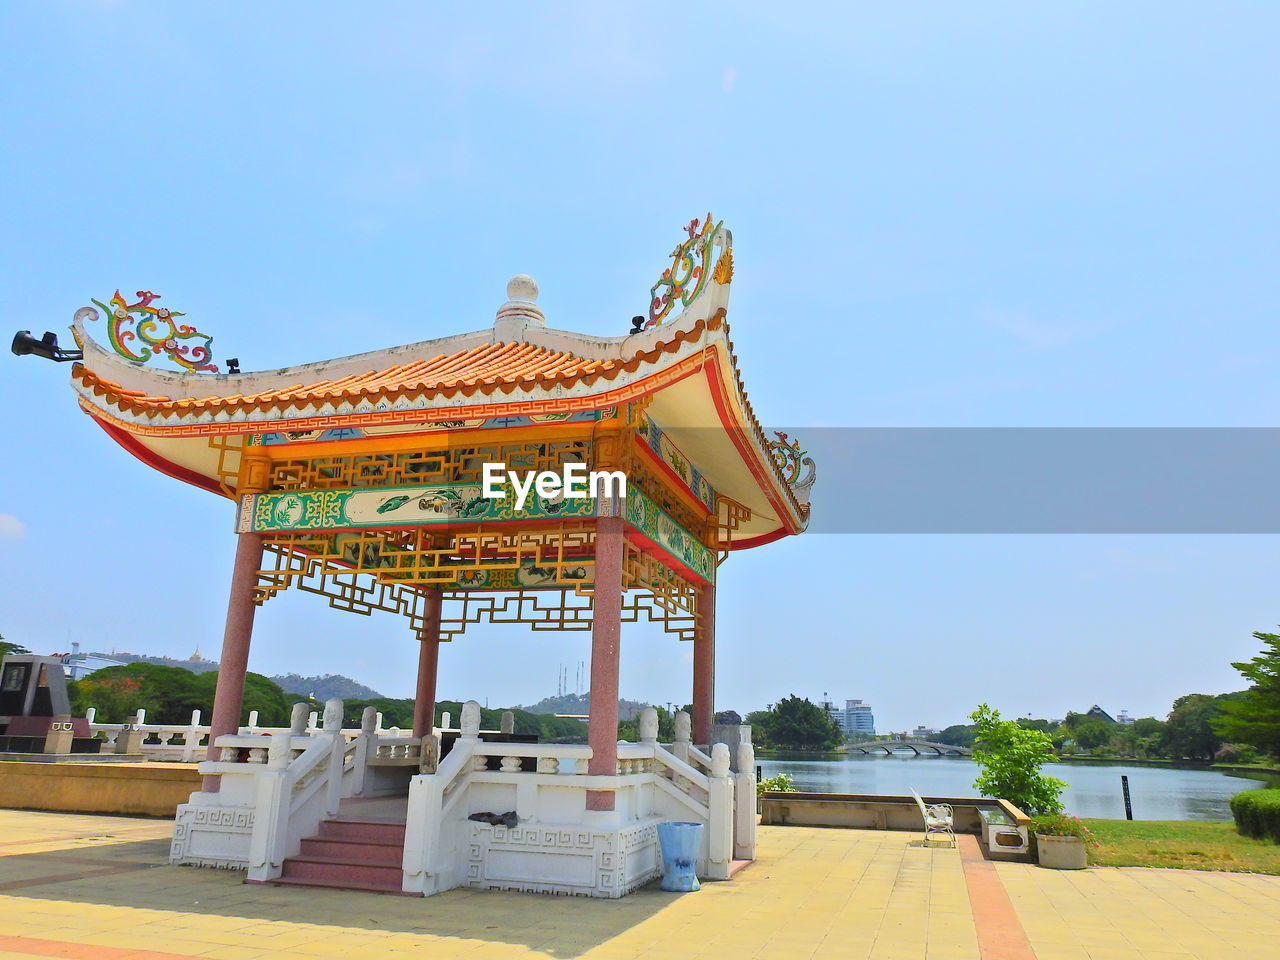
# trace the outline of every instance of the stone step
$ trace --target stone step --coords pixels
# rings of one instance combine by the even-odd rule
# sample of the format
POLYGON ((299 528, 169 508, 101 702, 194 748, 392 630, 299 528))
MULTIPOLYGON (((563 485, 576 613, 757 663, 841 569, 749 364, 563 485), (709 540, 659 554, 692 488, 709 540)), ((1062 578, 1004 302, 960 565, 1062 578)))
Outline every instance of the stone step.
POLYGON ((334 858, 397 866, 402 863, 403 853, 403 845, 372 840, 340 839, 319 836, 301 839, 301 855, 314 858, 334 858))
POLYGON ((337 840, 363 840, 403 847, 405 834, 405 823, 395 821, 359 820, 342 818, 325 820, 321 822, 317 838, 337 840))
POLYGON ((357 888, 373 887, 399 889, 402 883, 403 874, 399 862, 393 865, 373 863, 357 859, 348 860, 336 858, 299 856, 286 859, 283 865, 282 879, 321 880, 357 888))
POLYGON ((345 890, 353 890, 390 895, 411 896, 422 896, 418 893, 409 893, 402 890, 399 881, 395 885, 373 884, 365 884, 346 879, 342 880, 315 879, 292 877, 282 877, 265 882, 272 885, 281 886, 345 890))

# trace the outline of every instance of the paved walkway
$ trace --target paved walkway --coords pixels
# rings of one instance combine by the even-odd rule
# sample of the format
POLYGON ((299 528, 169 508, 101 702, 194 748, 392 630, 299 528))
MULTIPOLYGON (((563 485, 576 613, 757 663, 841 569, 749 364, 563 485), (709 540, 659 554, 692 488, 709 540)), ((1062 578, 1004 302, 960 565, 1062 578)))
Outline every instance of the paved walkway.
POLYGON ((1076 960, 1248 960, 1275 957, 1280 935, 1280 878, 1184 871, 1102 868, 1068 874, 1020 864, 992 864, 982 859, 972 838, 963 838, 959 850, 921 847, 910 833, 777 827, 760 828, 760 859, 730 883, 708 884, 697 894, 673 895, 650 888, 616 902, 458 890, 428 900, 244 885, 235 873, 166 865, 170 822, 0 810, 0 958, 62 957, 71 960, 216 960, 428 957, 432 960, 526 958, 628 960, 696 960, 752 958, 763 960, 1076 960))

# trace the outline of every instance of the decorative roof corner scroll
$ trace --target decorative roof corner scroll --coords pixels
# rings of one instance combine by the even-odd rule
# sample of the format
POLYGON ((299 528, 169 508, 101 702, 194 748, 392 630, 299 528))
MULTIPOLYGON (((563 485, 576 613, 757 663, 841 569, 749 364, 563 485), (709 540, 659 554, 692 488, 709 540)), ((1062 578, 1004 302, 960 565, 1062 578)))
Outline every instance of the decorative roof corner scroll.
POLYGON ((723 228, 723 221, 715 221, 709 212, 704 222, 696 218, 684 228, 688 237, 679 244, 671 254, 673 263, 652 287, 648 319, 642 326, 646 329, 663 322, 678 302, 686 308, 704 291, 709 279, 722 286, 732 281, 733 267, 730 232, 723 228), (714 253, 718 245, 723 250, 717 259, 714 253))
MULTIPOLYGON (((95 299, 92 303, 108 313, 108 335, 111 346, 117 354, 133 363, 144 364, 154 356, 166 355, 179 366, 188 371, 218 372, 218 366, 212 363, 212 337, 199 331, 193 326, 177 323, 175 319, 186 314, 151 305, 160 296, 149 291, 137 291, 138 302, 132 304, 117 290, 108 305, 95 299)), ((94 307, 83 307, 75 313, 75 321, 97 321, 101 316, 94 307)))
POLYGON ((808 515, 810 490, 816 479, 816 465, 807 452, 801 449, 798 440, 792 441, 786 433, 773 431, 778 440, 768 442, 775 463, 799 504, 803 514, 808 515), (801 477, 802 472, 806 467, 808 471, 801 477))

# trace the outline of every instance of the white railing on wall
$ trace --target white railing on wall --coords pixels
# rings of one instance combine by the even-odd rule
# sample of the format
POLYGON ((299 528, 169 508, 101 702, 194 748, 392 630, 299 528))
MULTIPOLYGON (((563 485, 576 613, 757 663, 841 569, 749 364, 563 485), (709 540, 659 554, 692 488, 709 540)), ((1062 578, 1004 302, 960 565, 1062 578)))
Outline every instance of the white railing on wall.
MULTIPOLYGON (((459 737, 433 774, 416 775, 410 782, 403 866, 406 892, 434 893, 460 884, 461 847, 469 834, 459 828, 478 804, 491 803, 494 796, 512 796, 517 819, 552 826, 565 809, 564 788, 611 791, 623 820, 673 816, 706 825, 700 875, 710 879, 727 879, 733 859, 748 859, 754 855, 755 790, 754 757, 748 740, 739 751, 739 763, 746 759, 749 783, 732 774, 728 746, 716 743, 708 756, 689 743, 687 715, 677 715, 676 741, 668 747, 657 742, 657 715, 651 708, 641 714, 640 743, 618 743, 618 767, 614 775, 589 775, 586 768, 593 751, 588 745, 495 743, 479 739, 479 704, 472 700, 464 706, 459 737), (496 794, 487 788, 516 786, 514 794, 496 794), (745 804, 734 803, 737 790, 744 792, 745 804), (691 758, 707 769, 705 773, 680 756, 691 758), (750 830, 741 820, 749 815, 750 830)), ((500 815, 507 810, 487 810, 500 815)))
MULTIPOLYGON (((422 740, 378 730, 376 712, 366 708, 360 729, 342 729, 342 700, 328 701, 320 728, 315 730, 303 704, 295 706, 291 728, 221 736, 217 739, 218 760, 199 763, 200 773, 220 777, 219 797, 228 805, 251 807, 254 811, 248 851, 248 879, 265 881, 280 876, 284 860, 299 853, 302 839, 316 833, 322 820, 338 815, 341 801, 350 797, 402 795, 407 787, 407 773, 416 773, 423 759, 422 740)), ((435 756, 434 750, 426 752, 429 759, 435 756)))
MULTIPOLYGON (((195 763, 205 759, 210 726, 201 722, 201 710, 194 710, 188 724, 146 723, 146 710, 141 709, 126 723, 100 723, 96 721, 96 709, 90 708, 85 712, 91 734, 102 740, 101 753, 139 753, 146 760, 195 763)), ((289 728, 259 726, 257 711, 251 711, 246 725, 239 728, 240 737, 269 737, 282 731, 301 736, 313 736, 322 732, 317 711, 307 711, 305 704, 295 704, 294 721, 289 728), (301 707, 301 725, 296 721, 301 707)), ((383 715, 375 712, 375 729, 382 743, 384 756, 405 759, 416 750, 417 739, 412 737, 412 732, 395 727, 384 729, 382 725, 383 715)), ((362 734, 361 728, 344 728, 340 732, 345 739, 353 740, 362 734)), ((235 744, 239 748, 265 750, 267 745, 261 742, 235 744)), ((265 752, 254 754, 253 762, 265 762, 265 752)))

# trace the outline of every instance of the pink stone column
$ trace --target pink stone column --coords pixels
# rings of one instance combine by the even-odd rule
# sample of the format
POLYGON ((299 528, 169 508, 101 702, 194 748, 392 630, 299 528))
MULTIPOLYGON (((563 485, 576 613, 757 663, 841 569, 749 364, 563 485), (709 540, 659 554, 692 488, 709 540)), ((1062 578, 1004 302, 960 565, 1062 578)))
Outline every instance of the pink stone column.
POLYGON ((694 640, 694 659, 692 732, 695 745, 709 746, 711 742, 714 716, 715 659, 715 584, 709 584, 702 587, 698 599, 698 622, 694 640))
MULTIPOLYGON (((232 576, 209 735, 207 759, 218 760, 218 751, 215 745, 218 736, 237 733, 239 727, 252 629, 256 607, 252 600, 263 551, 263 534, 243 533, 239 534, 232 576)), ((215 793, 219 788, 220 776, 204 776, 202 790, 215 793)))
MULTIPOLYGON (((624 551, 623 520, 619 517, 603 517, 596 520, 595 565, 588 740, 593 752, 588 764, 588 775, 616 775, 619 677, 620 627, 622 595, 622 566, 624 551)), ((615 805, 615 794, 611 791, 588 791, 586 801, 587 810, 612 811, 615 805)))
POLYGON ((432 733, 436 701, 442 599, 439 587, 425 588, 426 617, 420 638, 420 647, 414 709, 413 736, 419 738, 432 733))

